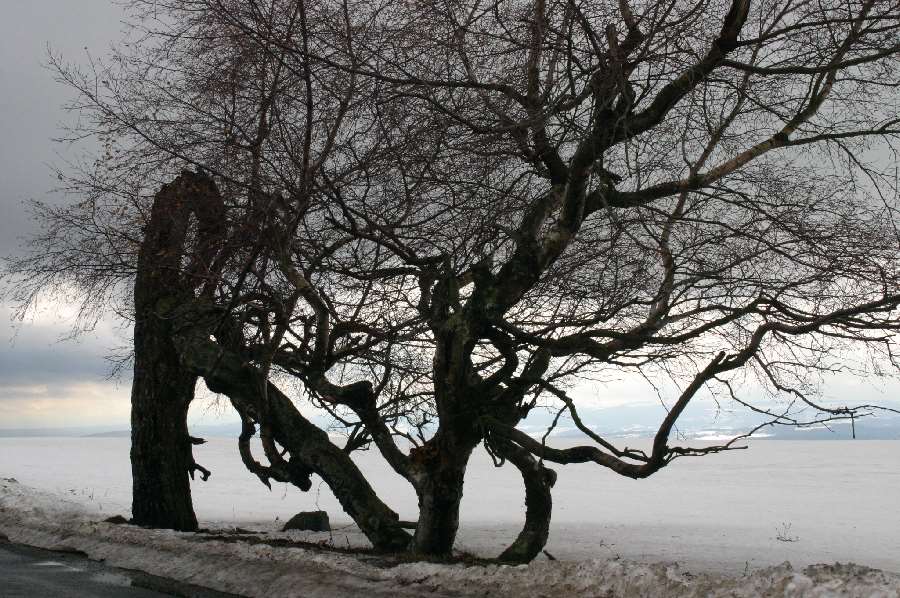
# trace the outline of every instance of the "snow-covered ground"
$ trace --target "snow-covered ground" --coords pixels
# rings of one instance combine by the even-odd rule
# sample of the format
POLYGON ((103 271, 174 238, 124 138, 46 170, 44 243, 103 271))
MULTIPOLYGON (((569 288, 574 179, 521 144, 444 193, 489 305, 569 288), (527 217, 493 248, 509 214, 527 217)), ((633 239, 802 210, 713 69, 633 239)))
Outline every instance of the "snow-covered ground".
MULTIPOLYGON (((553 526, 547 550, 561 560, 616 556, 644 562, 676 560, 691 571, 738 574, 747 569, 790 561, 798 567, 820 562, 852 561, 900 573, 900 441, 759 441, 749 450, 678 461, 649 479, 636 481, 620 477, 592 464, 556 467, 560 477, 554 490, 553 526)), ((9 438, 0 440, 0 477, 16 477, 23 485, 66 494, 96 510, 99 515, 128 514, 131 488, 127 438, 9 438)), ((329 511, 335 529, 351 523, 323 483, 307 493, 276 483, 271 493, 241 466, 234 440, 213 438, 194 450, 198 461, 214 472, 208 483, 194 482, 193 489, 197 517, 208 524, 273 527, 298 511, 319 508, 329 511)), ((525 514, 520 476, 509 466, 494 468, 486 454, 478 452, 469 467, 462 510, 461 549, 488 556, 498 553, 516 534, 525 514)), ((415 519, 417 501, 409 486, 386 466, 377 453, 369 450, 356 458, 381 496, 405 519, 415 519)), ((350 528, 334 532, 334 541, 358 543, 350 528)))
POLYGON ((638 563, 620 559, 596 558, 574 561, 543 561, 516 567, 498 565, 474 566, 403 562, 373 555, 353 555, 294 547, 274 547, 265 543, 229 542, 203 535, 144 529, 98 521, 96 505, 28 487, 12 480, 0 478, 0 541, 9 540, 57 550, 76 550, 114 566, 137 570, 227 592, 254 597, 340 598, 362 595, 373 598, 438 597, 538 598, 581 597, 628 598, 664 596, 671 598, 750 598, 760 596, 791 598, 900 598, 900 576, 854 564, 816 565, 797 571, 789 564, 760 569, 737 576, 692 573, 674 563, 638 563))
MULTIPOLYGON (((900 573, 900 441, 772 441, 758 440, 746 451, 678 461, 649 480, 631 481, 591 465, 558 467, 559 479, 554 491, 554 521, 547 550, 562 561, 534 563, 527 569, 492 568, 488 572, 433 565, 406 565, 386 571, 352 559, 370 577, 395 579, 405 584, 438 576, 442 589, 470 583, 472 575, 491 577, 483 583, 513 588, 536 570, 552 585, 567 579, 587 583, 595 573, 607 580, 645 576, 657 583, 677 578, 678 593, 693 592, 712 579, 721 588, 720 574, 750 582, 797 577, 786 568, 765 569, 789 560, 798 569, 814 563, 852 562, 900 573), (679 561, 680 570, 651 563, 679 561), (515 580, 505 579, 517 571, 515 580)), ((20 484, 4 483, 0 506, 19 509, 31 502, 65 504, 63 511, 96 521, 114 514, 128 515, 130 480, 127 439, 111 438, 0 438, 0 478, 16 478, 20 484), (49 493, 37 495, 28 486, 49 493), (69 502, 53 503, 64 495, 69 502)), ((282 485, 270 492, 241 466, 233 440, 214 438, 196 449, 197 460, 214 472, 208 483, 194 483, 195 506, 200 520, 213 527, 235 526, 271 530, 295 512, 320 507, 330 512, 334 533, 306 536, 344 546, 364 543, 324 485, 306 494, 282 485)), ((524 510, 520 477, 510 466, 494 469, 486 455, 479 453, 469 467, 458 548, 486 556, 495 555, 516 535, 524 510)), ((383 498, 406 519, 415 517, 415 496, 373 451, 357 458, 383 498)), ((91 523, 87 535, 92 537, 108 527, 120 535, 147 533, 130 527, 91 523)), ((178 535, 155 532, 164 546, 174 541, 194 544, 178 535)), ((809 572, 804 578, 828 577, 850 579, 821 568, 809 572)), ((891 576, 882 589, 893 587, 885 596, 900 596, 900 587, 891 576)), ((868 579, 856 569, 842 572, 857 580, 868 579)), ((72 537, 79 535, 58 530, 46 533, 72 537)), ((268 547, 244 548, 247 552, 272 551, 268 547)), ((238 547, 222 544, 225 556, 238 547)), ((351 557, 329 556, 326 560, 342 561, 351 557)))

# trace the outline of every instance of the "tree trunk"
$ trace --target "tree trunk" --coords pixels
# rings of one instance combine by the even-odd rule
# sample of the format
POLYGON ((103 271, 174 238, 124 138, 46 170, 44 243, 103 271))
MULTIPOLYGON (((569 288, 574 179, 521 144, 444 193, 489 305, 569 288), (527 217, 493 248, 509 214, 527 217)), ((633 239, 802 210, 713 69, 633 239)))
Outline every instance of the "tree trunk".
POLYGON ((132 521, 138 525, 194 532, 198 527, 191 500, 189 475, 193 462, 186 420, 187 410, 194 393, 195 377, 181 373, 174 349, 166 337, 166 332, 147 322, 138 322, 135 327, 135 368, 132 392, 132 412, 131 416, 132 438, 131 455, 133 486, 132 521))
MULTIPOLYGON (((322 477, 349 516, 354 520, 376 549, 389 552, 406 551, 411 539, 402 528, 397 514, 380 500, 366 479, 347 454, 331 442, 325 432, 303 417, 291 401, 275 385, 267 382, 268 411, 273 439, 288 451, 291 463, 296 459, 298 468, 307 468, 322 477)), ((227 395, 242 413, 258 417, 264 402, 261 392, 261 372, 255 367, 243 361, 238 355, 214 342, 199 328, 186 330, 175 337, 182 366, 203 377, 210 390, 227 395)), ((194 315, 186 315, 188 319, 196 322, 198 318, 194 315)))
POLYGON ((410 457, 417 461, 423 474, 423 481, 418 489, 419 517, 412 544, 411 551, 418 555, 442 558, 451 556, 459 524, 459 510, 463 494, 464 479, 467 464, 475 445, 471 442, 461 442, 445 432, 439 432, 436 436, 420 448, 413 451, 410 457))
POLYGON ((204 480, 210 474, 194 463, 186 419, 189 405, 193 397, 197 377, 182 368, 173 341, 173 324, 169 316, 174 307, 194 301, 197 289, 203 295, 209 295, 214 287, 218 270, 215 259, 224 234, 225 221, 223 203, 213 181, 205 175, 186 171, 156 194, 139 253, 134 289, 135 320, 131 426, 132 432, 133 522, 139 525, 187 531, 197 530, 197 521, 192 506, 189 477, 195 468, 204 471, 204 480), (191 214, 197 220, 197 233, 193 247, 185 248, 191 214))
POLYGON ((500 448, 500 453, 520 470, 522 475, 526 493, 526 518, 525 523, 516 540, 497 558, 501 561, 515 563, 527 563, 536 557, 545 546, 549 536, 549 529, 552 511, 552 499, 551 490, 556 480, 556 474, 553 470, 546 468, 527 451, 509 442, 504 442, 500 448))

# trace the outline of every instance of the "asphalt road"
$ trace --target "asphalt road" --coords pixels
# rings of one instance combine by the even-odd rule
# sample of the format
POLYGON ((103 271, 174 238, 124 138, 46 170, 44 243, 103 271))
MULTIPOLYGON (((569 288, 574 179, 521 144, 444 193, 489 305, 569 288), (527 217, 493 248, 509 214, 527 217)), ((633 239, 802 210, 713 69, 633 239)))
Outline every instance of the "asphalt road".
POLYGON ((21 545, 0 542, 0 598, 109 598, 153 598, 177 596, 188 598, 234 598, 234 596, 133 571, 115 568, 88 559, 83 555, 48 551, 21 545))

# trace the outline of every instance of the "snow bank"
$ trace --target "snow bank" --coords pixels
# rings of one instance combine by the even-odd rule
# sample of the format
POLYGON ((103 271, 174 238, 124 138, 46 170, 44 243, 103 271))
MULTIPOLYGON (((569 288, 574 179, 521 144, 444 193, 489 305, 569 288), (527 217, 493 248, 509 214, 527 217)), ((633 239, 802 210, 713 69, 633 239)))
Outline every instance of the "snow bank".
POLYGON ((856 565, 817 565, 795 572, 788 563, 732 578, 709 574, 693 575, 672 564, 638 564, 622 560, 544 561, 521 567, 447 565, 427 563, 396 564, 387 559, 256 543, 204 540, 200 535, 137 528, 133 526, 104 523, 93 509, 59 494, 39 491, 11 480, 0 480, 0 533, 12 541, 54 549, 78 550, 109 564, 247 596, 341 597, 350 595, 385 596, 484 596, 501 598, 583 596, 626 597, 651 596, 692 597, 733 597, 772 596, 821 598, 833 596, 900 598, 900 576, 856 565))

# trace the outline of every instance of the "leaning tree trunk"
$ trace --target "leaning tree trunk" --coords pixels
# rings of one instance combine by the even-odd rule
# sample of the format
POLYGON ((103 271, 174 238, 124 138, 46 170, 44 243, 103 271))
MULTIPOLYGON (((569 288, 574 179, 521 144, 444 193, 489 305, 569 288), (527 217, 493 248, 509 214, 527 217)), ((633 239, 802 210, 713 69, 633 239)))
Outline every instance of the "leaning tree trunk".
POLYGON ((172 321, 165 315, 176 305, 193 301, 196 293, 208 296, 214 287, 218 248, 221 244, 224 227, 224 209, 221 198, 212 180, 203 174, 184 172, 175 181, 163 187, 156 196, 140 250, 134 289, 135 313, 134 348, 134 371, 131 420, 132 432, 133 520, 135 524, 186 531, 197 530, 197 522, 192 506, 189 477, 195 469, 203 471, 205 480, 209 473, 194 463, 186 419, 189 405, 194 395, 196 375, 186 372, 180 363, 173 342, 172 321), (196 225, 193 247, 185 248, 193 214, 196 225))
MULTIPOLYGON (((175 336, 183 366, 202 376, 210 390, 227 395, 240 412, 257 417, 267 401, 273 439, 286 450, 292 463, 296 460, 297 470, 309 470, 304 474, 316 473, 326 482, 345 511, 357 524, 378 551, 397 552, 406 550, 410 542, 409 535, 403 530, 397 514, 381 501, 364 476, 348 455, 329 440, 327 433, 302 416, 291 400, 274 385, 267 381, 267 397, 261 395, 263 375, 257 368, 243 360, 239 355, 211 340, 201 326, 192 327, 175 336)), ((186 315, 172 314, 175 321, 185 318, 198 323, 204 316, 189 311, 186 315)), ((308 489, 309 479, 304 483, 294 478, 289 481, 308 489)))

